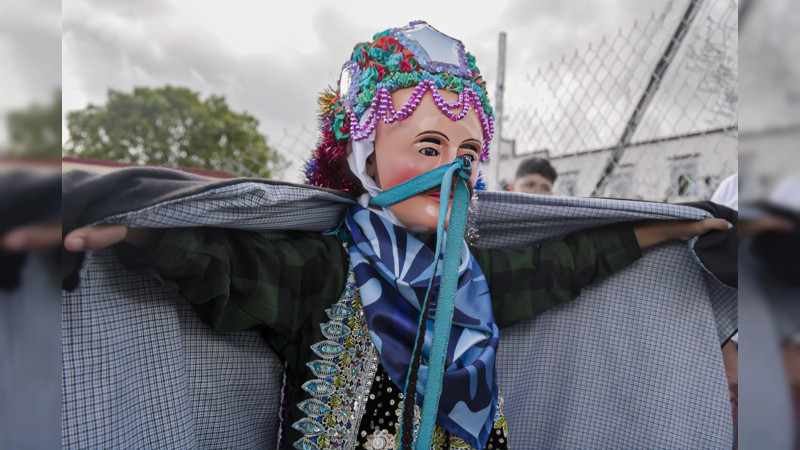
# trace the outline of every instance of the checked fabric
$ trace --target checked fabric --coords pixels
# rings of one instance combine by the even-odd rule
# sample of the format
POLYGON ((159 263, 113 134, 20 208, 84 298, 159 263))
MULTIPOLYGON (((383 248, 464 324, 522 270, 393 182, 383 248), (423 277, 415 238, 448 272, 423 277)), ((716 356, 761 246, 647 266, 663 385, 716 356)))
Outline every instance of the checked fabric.
MULTIPOLYGON (((706 269, 686 243, 668 242, 646 251, 643 258, 606 281, 583 290, 579 299, 501 331, 497 367, 512 448, 731 448, 733 437, 730 407, 720 347, 737 329, 737 291, 723 285, 706 269)), ((154 283, 122 268, 111 249, 86 255, 79 273, 79 287, 63 292, 62 313, 62 443, 65 448, 271 448, 277 443, 282 366, 256 332, 217 333, 201 322, 189 304, 158 289, 154 283)), ((352 202, 335 192, 295 185, 247 180, 219 183, 186 180, 191 189, 177 190, 173 179, 167 193, 152 193, 160 174, 149 171, 148 198, 134 199, 108 216, 98 217, 91 209, 80 208, 82 217, 64 219, 75 226, 101 222, 147 227, 219 226, 259 231, 271 238, 293 229, 322 231, 331 228, 352 202)), ((653 219, 701 219, 710 213, 687 206, 620 200, 530 196, 512 193, 480 192, 474 219, 479 232, 477 247, 509 249, 528 246, 581 229, 619 222, 653 219)), ((66 188, 64 210, 68 214, 72 197, 66 188)), ((139 176, 133 169, 124 176, 139 176)))

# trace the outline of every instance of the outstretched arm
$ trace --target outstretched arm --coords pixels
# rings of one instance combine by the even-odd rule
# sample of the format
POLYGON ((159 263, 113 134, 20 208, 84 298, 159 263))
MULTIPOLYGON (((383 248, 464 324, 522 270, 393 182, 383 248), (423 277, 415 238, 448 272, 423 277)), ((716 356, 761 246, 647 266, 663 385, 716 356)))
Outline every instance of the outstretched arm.
MULTIPOLYGON (((76 252, 97 250, 114 245, 122 241, 141 247, 147 247, 155 241, 157 232, 151 229, 137 228, 129 228, 123 225, 99 225, 101 226, 79 228, 69 233, 64 240, 64 245, 67 250, 76 252)), ((687 240, 694 236, 701 235, 713 230, 728 230, 732 225, 724 219, 710 218, 697 221, 656 221, 633 228, 639 246, 643 249, 671 239, 678 239, 687 240)))
POLYGON ((103 225, 74 230, 64 238, 65 249, 72 251, 93 251, 118 244, 115 251, 125 267, 137 273, 150 277, 168 291, 173 291, 193 304, 204 321, 221 331, 235 331, 255 328, 270 329, 283 336, 290 336, 305 321, 303 314, 323 309, 314 305, 327 306, 340 295, 347 274, 348 260, 339 238, 299 233, 285 239, 269 240, 254 232, 219 228, 194 228, 160 229, 130 228, 120 225, 103 225))
POLYGON ((61 224, 56 222, 43 222, 41 223, 29 224, 10 230, 0 238, 0 248, 8 252, 24 252, 57 248, 61 240, 62 231, 61 224))
POLYGON ((495 319, 501 327, 532 317, 578 297, 584 287, 601 281, 638 259, 643 249, 671 239, 685 240, 712 230, 727 230, 731 225, 723 219, 705 219, 698 221, 655 221, 636 226, 621 224, 574 233, 558 240, 543 242, 532 248, 512 251, 488 250, 473 249, 473 254, 478 261, 489 283, 493 302, 495 319))
POLYGON ((687 240, 695 236, 699 236, 711 231, 723 231, 731 228, 732 224, 723 219, 715 218, 710 218, 694 221, 656 221, 641 225, 634 228, 634 233, 639 244, 640 248, 644 249, 671 239, 687 240))
POLYGON ((109 247, 124 241, 137 246, 146 247, 150 245, 155 239, 154 230, 139 228, 129 228, 123 225, 99 225, 99 226, 79 228, 67 234, 64 239, 64 246, 67 250, 75 252, 94 251, 109 247))

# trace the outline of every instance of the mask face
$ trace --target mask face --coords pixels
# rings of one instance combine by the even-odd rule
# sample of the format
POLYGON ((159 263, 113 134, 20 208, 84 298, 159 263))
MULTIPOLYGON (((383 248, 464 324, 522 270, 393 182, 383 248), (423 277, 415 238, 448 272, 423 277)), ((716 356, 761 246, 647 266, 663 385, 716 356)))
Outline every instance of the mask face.
MULTIPOLYGON (((388 124, 381 121, 377 126, 374 145, 376 151, 367 159, 367 172, 381 189, 388 190, 416 176, 441 166, 449 164, 462 155, 470 155, 474 159, 470 183, 474 186, 478 175, 478 160, 483 144, 483 132, 478 114, 472 109, 460 121, 453 121, 442 113, 436 105, 431 94, 427 91, 414 113, 404 120, 388 124)), ((439 212, 439 187, 433 192, 423 193, 392 205, 390 209, 400 222, 413 232, 436 231, 439 212)), ((408 101, 414 88, 406 88, 392 92, 392 102, 398 110, 408 101)), ((440 91, 447 102, 456 102, 459 95, 448 91, 440 91)))

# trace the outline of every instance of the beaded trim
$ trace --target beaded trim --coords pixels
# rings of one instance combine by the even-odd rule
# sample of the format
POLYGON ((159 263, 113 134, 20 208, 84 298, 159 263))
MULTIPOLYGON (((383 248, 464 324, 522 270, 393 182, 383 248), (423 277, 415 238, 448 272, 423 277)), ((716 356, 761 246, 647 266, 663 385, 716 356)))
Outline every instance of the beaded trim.
POLYGON ((369 336, 354 274, 350 268, 345 290, 339 301, 326 310, 330 321, 320 325, 326 339, 311 346, 320 359, 306 363, 316 378, 306 382, 301 387, 313 397, 297 405, 307 415, 291 426, 305 436, 293 444, 295 449, 311 450, 335 447, 346 448, 349 443, 355 442, 364 408, 378 367, 379 358, 369 336))
POLYGON ((449 103, 443 98, 437 88, 434 80, 426 79, 416 86, 407 103, 398 110, 394 108, 389 90, 385 88, 379 89, 369 107, 369 114, 363 125, 359 123, 358 118, 352 108, 345 108, 350 118, 350 130, 352 139, 357 141, 369 137, 376 127, 378 120, 382 120, 386 124, 404 120, 415 111, 427 91, 431 92, 438 108, 449 118, 454 121, 462 120, 472 107, 476 110, 480 119, 484 135, 484 141, 480 158, 481 162, 488 157, 489 145, 494 133, 494 121, 483 111, 479 96, 470 88, 464 88, 459 94, 457 102, 449 103), (461 111, 454 114, 455 109, 461 111))

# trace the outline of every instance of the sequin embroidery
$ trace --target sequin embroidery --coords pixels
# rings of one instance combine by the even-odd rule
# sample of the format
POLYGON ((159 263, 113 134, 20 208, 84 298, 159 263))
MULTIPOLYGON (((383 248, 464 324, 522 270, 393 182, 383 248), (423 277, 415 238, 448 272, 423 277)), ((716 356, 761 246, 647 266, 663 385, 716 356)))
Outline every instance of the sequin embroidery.
POLYGON ((306 364, 316 378, 305 382, 301 388, 314 397, 300 403, 298 407, 307 416, 291 425, 305 436, 293 444, 296 449, 349 448, 354 441, 378 365, 378 356, 369 337, 354 275, 351 269, 342 298, 325 311, 330 321, 320 325, 322 333, 326 340, 313 344, 312 349, 319 358, 306 364))

